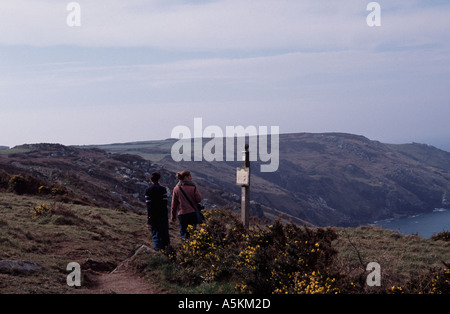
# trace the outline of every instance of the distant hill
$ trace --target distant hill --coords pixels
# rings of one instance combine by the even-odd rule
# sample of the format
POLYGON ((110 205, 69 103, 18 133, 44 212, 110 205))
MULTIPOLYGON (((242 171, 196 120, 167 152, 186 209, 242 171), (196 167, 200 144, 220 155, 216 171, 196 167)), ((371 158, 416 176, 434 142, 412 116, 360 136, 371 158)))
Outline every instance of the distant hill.
POLYGON ((0 150, 6 150, 10 148, 7 146, 0 146, 0 150))
MULTIPOLYGON (((438 149, 429 145, 413 143, 401 145, 385 144, 356 135, 341 133, 326 133, 320 134, 301 133, 280 135, 280 165, 278 171, 261 173, 258 161, 252 164, 251 198, 259 204, 266 217, 272 218, 284 212, 288 218, 292 217, 318 225, 327 225, 350 226, 371 223, 376 220, 405 216, 425 212, 429 212, 436 208, 450 208, 450 153, 438 149)), ((228 198, 241 192, 235 184, 235 170, 241 162, 174 162, 170 155, 170 150, 176 139, 169 140, 117 144, 98 147, 114 153, 125 153, 138 154, 146 158, 152 158, 169 170, 174 171, 189 169, 193 172, 196 180, 211 188, 219 188, 231 193, 224 193, 221 197, 228 198)))
MULTIPOLYGON (((450 154, 431 146, 417 143, 398 145, 380 143, 361 136, 341 133, 326 133, 320 134, 301 133, 280 135, 279 152, 279 169, 275 172, 260 172, 260 162, 252 162, 251 195, 251 214, 263 220, 273 220, 281 215, 298 223, 308 223, 320 226, 332 225, 341 226, 352 226, 371 223, 377 220, 430 212, 436 208, 450 208, 450 154)), ((161 171, 163 184, 172 189, 177 182, 175 172, 185 169, 191 170, 205 199, 205 205, 210 208, 221 207, 230 208, 236 211, 240 210, 240 187, 236 185, 236 167, 240 166, 240 161, 227 162, 187 161, 175 162, 170 155, 175 139, 106 145, 94 147, 68 147, 57 144, 38 144, 17 146, 0 154, 0 189, 7 189, 7 179, 15 174, 28 175, 41 181, 32 183, 36 186, 42 185, 62 187, 66 192, 67 201, 110 208, 124 208, 137 212, 143 212, 145 208, 143 195, 152 171, 161 171)))
MULTIPOLYGON (((145 202, 144 193, 149 184, 149 179, 152 172, 159 171, 162 176, 162 184, 172 189, 178 181, 175 177, 175 173, 158 164, 156 164, 137 155, 127 154, 113 154, 97 148, 85 148, 69 147, 58 144, 44 144, 20 145, 0 155, 0 190, 8 190, 8 180, 15 175, 21 175, 25 181, 24 194, 54 194, 60 200, 73 203, 122 210, 128 210, 141 213, 145 212, 145 202), (40 186, 45 188, 39 190, 40 186)), ((205 199, 204 204, 209 207, 222 207, 237 208, 239 202, 238 198, 233 201, 228 201, 219 197, 226 191, 218 189, 212 189, 206 187, 201 190, 205 199)))

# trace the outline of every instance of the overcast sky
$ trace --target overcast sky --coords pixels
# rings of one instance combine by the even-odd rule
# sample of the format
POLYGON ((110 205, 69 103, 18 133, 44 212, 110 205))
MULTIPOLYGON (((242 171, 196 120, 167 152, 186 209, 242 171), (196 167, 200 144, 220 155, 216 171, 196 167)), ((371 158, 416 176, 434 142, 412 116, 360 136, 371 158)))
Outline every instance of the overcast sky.
POLYGON ((334 1, 330 0, 150 0, 79 0, 81 26, 70 27, 67 23, 69 1, 55 0, 1 0, 0 7, 0 145, 16 146, 25 143, 49 142, 69 145, 100 144, 170 138, 174 126, 185 125, 193 129, 194 117, 203 117, 203 126, 280 126, 280 133, 303 132, 347 132, 390 143, 422 142, 450 150, 450 2, 425 0, 377 1, 381 8, 381 26, 369 27, 366 20, 369 1, 355 0, 334 1))

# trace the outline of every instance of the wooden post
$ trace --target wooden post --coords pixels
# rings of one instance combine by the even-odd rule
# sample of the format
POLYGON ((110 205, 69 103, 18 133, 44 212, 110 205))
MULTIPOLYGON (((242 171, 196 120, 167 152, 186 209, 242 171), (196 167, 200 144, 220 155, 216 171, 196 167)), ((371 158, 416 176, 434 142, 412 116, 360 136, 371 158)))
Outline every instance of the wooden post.
POLYGON ((242 185, 241 190, 241 216, 242 222, 247 229, 249 227, 250 205, 250 167, 249 150, 249 146, 247 143, 245 146, 245 151, 243 151, 242 169, 244 169, 244 171, 248 172, 248 184, 246 184, 242 185))

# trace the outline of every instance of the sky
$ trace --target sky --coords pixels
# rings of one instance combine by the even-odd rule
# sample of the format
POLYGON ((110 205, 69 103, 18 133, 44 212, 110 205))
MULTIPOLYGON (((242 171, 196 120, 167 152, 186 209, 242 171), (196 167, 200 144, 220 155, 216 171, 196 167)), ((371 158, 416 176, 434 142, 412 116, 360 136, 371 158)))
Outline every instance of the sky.
POLYGON ((369 1, 357 0, 334 1, 328 0, 146 0, 79 0, 77 9, 67 5, 72 1, 54 0, 11 0, 0 2, 0 145, 13 146, 28 143, 60 143, 66 145, 106 144, 171 138, 172 130, 181 124, 194 130, 194 118, 202 118, 203 126, 216 125, 224 129, 228 126, 279 126, 280 133, 307 132, 343 132, 356 134, 387 143, 424 143, 450 150, 450 2, 426 0, 378 1, 381 26, 370 26, 367 21, 369 1))

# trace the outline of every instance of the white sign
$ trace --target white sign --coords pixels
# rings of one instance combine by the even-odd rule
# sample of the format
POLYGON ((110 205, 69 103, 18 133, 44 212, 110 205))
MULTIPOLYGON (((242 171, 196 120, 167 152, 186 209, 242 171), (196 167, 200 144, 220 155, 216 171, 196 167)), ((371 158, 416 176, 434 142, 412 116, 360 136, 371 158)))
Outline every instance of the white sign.
POLYGON ((249 170, 248 168, 237 168, 237 177, 236 175, 237 181, 237 185, 246 186, 250 185, 249 184, 250 177, 249 170))

